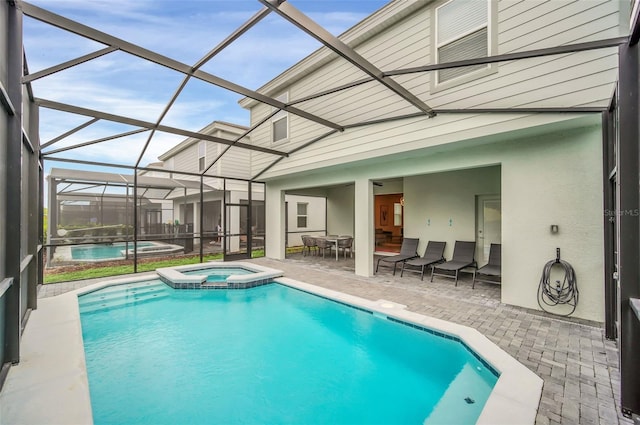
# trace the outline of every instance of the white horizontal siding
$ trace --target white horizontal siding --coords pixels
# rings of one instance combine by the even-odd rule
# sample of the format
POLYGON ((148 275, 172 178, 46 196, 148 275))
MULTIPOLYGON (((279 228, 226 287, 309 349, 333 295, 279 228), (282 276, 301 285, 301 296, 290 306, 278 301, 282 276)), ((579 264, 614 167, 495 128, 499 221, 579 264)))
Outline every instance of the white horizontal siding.
POLYGON ((508 53, 525 49, 549 47, 556 45, 587 41, 591 41, 589 36, 600 31, 598 27, 614 29, 608 37, 614 37, 620 35, 616 29, 619 22, 619 16, 617 12, 617 2, 606 0, 597 1, 593 0, 567 1, 557 0, 542 3, 538 5, 536 1, 526 4, 530 8, 511 18, 506 18, 499 14, 499 53, 508 53))
MULTIPOLYGON (((431 92, 430 72, 394 77, 394 79, 431 107, 452 109, 475 108, 607 106, 617 77, 617 52, 615 48, 500 63, 495 65, 497 72, 448 89, 431 92)), ((359 129, 332 136, 308 147, 281 161, 263 176, 280 175, 288 170, 319 167, 323 162, 335 164, 397 152, 464 139, 464 132, 483 134, 485 128, 504 129, 566 119, 567 115, 559 117, 484 116, 480 117, 458 114, 431 120, 415 135, 405 123, 379 127, 370 134, 359 129)), ((508 53, 620 36, 619 2, 611 0, 583 0, 523 1, 503 0, 498 3, 498 21, 497 54, 508 53)), ((431 49, 429 37, 432 7, 425 7, 378 35, 358 46, 357 51, 383 71, 430 64, 431 49)), ((388 89, 376 83, 369 83, 297 105, 302 109, 342 125, 415 113, 417 109, 388 89)), ((335 59, 290 87, 290 99, 295 99, 362 78, 362 73, 343 59, 335 59)), ((293 149, 326 132, 327 128, 302 118, 290 115, 290 141, 281 150, 293 149)), ((270 146, 270 124, 252 134, 252 143, 270 146)), ((274 161, 273 156, 253 153, 253 171, 263 169, 274 161)), ((258 106, 252 109, 252 121, 266 113, 264 107, 258 106)))
POLYGON ((198 163, 197 150, 199 144, 195 143, 188 148, 181 151, 174 156, 174 168, 178 170, 196 173, 198 172, 198 163))
MULTIPOLYGON (((249 151, 243 148, 231 147, 222 157, 219 162, 219 175, 230 177, 246 179, 250 178, 250 164, 251 156, 249 151)), ((212 161, 216 157, 211 157, 208 161, 212 161)), ((222 147, 221 151, 227 150, 226 147, 222 147)))
POLYGON ((265 178, 273 177, 293 172, 308 172, 310 169, 378 158, 388 155, 405 155, 410 157, 425 149, 435 154, 449 148, 441 146, 462 141, 468 143, 476 143, 480 140, 492 141, 515 137, 515 135, 507 136, 517 130, 519 134, 532 132, 541 126, 566 125, 567 120, 579 118, 579 114, 536 114, 532 115, 512 114, 443 114, 433 118, 421 118, 407 119, 350 130, 342 134, 328 138, 279 163, 265 174, 265 178))

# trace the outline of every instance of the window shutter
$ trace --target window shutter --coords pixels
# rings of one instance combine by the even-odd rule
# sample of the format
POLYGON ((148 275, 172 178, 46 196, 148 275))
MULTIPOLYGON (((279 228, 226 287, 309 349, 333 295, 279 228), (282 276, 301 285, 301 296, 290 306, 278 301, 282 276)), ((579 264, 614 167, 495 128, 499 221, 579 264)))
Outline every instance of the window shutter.
POLYGON ((287 132, 287 123, 289 117, 285 116, 278 120, 273 122, 273 142, 285 139, 288 137, 287 132))

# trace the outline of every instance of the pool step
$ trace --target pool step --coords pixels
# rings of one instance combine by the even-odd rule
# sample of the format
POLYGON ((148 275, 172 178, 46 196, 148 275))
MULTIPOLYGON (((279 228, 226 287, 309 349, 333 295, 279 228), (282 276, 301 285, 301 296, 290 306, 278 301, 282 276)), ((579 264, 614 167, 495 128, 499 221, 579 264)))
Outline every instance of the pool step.
POLYGON ((160 299, 169 296, 170 292, 170 288, 163 283, 154 282, 150 284, 130 286, 131 285, 120 285, 112 287, 82 296, 79 301, 80 312, 85 313, 108 309, 160 299))

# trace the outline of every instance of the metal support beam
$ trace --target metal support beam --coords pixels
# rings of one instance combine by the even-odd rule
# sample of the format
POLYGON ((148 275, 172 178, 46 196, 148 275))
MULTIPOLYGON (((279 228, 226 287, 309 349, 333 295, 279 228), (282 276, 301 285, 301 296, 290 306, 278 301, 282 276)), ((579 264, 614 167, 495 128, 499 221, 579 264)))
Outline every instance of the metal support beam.
POLYGON ((629 45, 632 46, 636 45, 640 39, 640 3, 636 2, 632 2, 634 7, 631 13, 631 20, 629 41, 629 45))
MULTIPOLYGON (((153 123, 89 109, 61 103, 43 99, 36 98, 35 101, 39 106, 51 109, 87 116, 149 129, 155 129, 163 132, 210 141, 227 145, 234 144, 232 140, 225 139, 205 134, 162 125, 157 126, 153 123)), ((236 146, 265 153, 282 156, 287 156, 287 153, 267 148, 264 148, 243 143, 235 143, 236 146)))
MULTIPOLYGON (((305 143, 290 151, 289 154, 290 155, 303 149, 333 134, 337 133, 337 130, 332 130, 319 136, 305 143)), ((256 180, 263 174, 274 166, 281 161, 285 157, 280 157, 273 162, 257 174, 251 178, 252 180, 256 180)), ((423 115, 421 112, 419 115, 423 115)))
POLYGON ((121 133, 115 135, 89 141, 78 144, 41 153, 46 156, 51 155, 57 153, 75 149, 113 140, 120 138, 145 132, 150 130, 146 128, 141 129, 133 130, 132 131, 121 133))
POLYGON ((90 53, 82 56, 45 69, 28 75, 23 76, 22 81, 24 83, 28 83, 33 81, 80 64, 113 52, 118 49, 114 47, 107 47, 95 52, 90 53))
POLYGON ((275 110, 250 128, 241 135, 234 140, 233 144, 228 146, 208 165, 204 169, 201 174, 204 175, 208 172, 208 170, 220 160, 232 146, 234 146, 241 140, 252 132, 257 128, 266 122, 274 116, 279 112, 279 110, 275 110))
POLYGON ((193 67, 139 46, 84 25, 23 1, 19 1, 20 7, 26 15, 43 22, 109 46, 116 47, 122 51, 187 75, 191 75, 201 80, 272 106, 281 109, 331 128, 342 130, 342 126, 289 105, 275 99, 200 70, 194 70, 193 67))
POLYGON ((16 114, 16 110, 4 86, 3 86, 1 80, 0 83, 0 104, 2 104, 6 111, 8 115, 12 116, 16 114))
POLYGON ((551 113, 555 114, 562 113, 596 113, 600 114, 606 111, 607 107, 508 107, 504 108, 477 108, 455 109, 434 109, 439 114, 461 114, 484 113, 551 113))
POLYGON ((204 178, 201 174, 200 179, 200 194, 199 200, 200 198, 199 219, 199 234, 200 238, 199 249, 199 260, 202 264, 203 260, 204 250, 204 178))
POLYGON ((138 217, 139 213, 138 204, 138 172, 135 168, 134 171, 133 198, 133 235, 133 272, 137 274, 137 267, 138 257, 137 248, 138 236, 139 228, 138 230, 139 222, 138 217))
MULTIPOLYGON (((225 48, 255 25, 270 13, 269 8, 263 8, 240 27, 226 38, 213 49, 209 52, 192 67, 194 71, 200 68, 225 48)), ((190 74, 185 76, 181 83, 174 93, 156 122, 156 126, 161 124, 166 115, 177 99, 192 76, 190 74)), ((153 128, 141 152, 135 165, 138 166, 142 160, 151 141, 156 132, 153 128)))
POLYGON ((602 178, 603 188, 603 198, 604 212, 602 216, 603 223, 604 249, 604 294, 605 316, 605 337, 610 340, 616 340, 616 328, 617 300, 616 287, 617 283, 614 277, 615 267, 614 261, 615 241, 615 233, 616 209, 614 196, 613 183, 610 176, 611 170, 610 166, 612 158, 609 156, 614 152, 610 147, 615 141, 616 136, 614 125, 614 120, 615 108, 602 113, 602 154, 603 174, 602 178))
POLYGON ((41 145, 41 149, 44 149, 49 146, 75 133, 99 121, 99 118, 94 118, 60 135, 41 145))
POLYGON ((21 256, 23 252, 21 231, 23 227, 22 218, 22 189, 21 185, 22 149, 22 103, 23 105, 21 79, 23 71, 22 34, 22 14, 17 7, 9 6, 7 10, 7 44, 6 71, 7 97, 15 108, 15 113, 8 116, 5 141, 6 151, 3 181, 5 198, 2 224, 5 228, 3 246, 4 260, 3 277, 13 277, 13 285, 10 286, 5 295, 6 302, 4 324, 4 357, 0 363, 17 364, 20 360, 20 339, 22 322, 21 303, 21 290, 23 283, 21 277, 21 256))
POLYGON ((383 85, 423 112, 431 117, 435 115, 434 111, 426 104, 416 96, 397 82, 391 78, 387 78, 382 71, 359 54, 353 49, 327 31, 289 3, 281 0, 258 0, 262 3, 320 42, 343 58, 357 67, 383 85))
POLYGON ((307 96, 288 102, 292 105, 301 103, 335 93, 348 89, 362 85, 376 80, 372 77, 368 77, 348 83, 329 89, 307 96))
POLYGON ((385 76, 392 76, 455 68, 473 65, 478 65, 495 63, 499 62, 548 56, 553 55, 565 54, 597 49, 612 47, 619 47, 627 42, 627 37, 618 37, 609 39, 580 43, 526 51, 463 60, 422 66, 390 71, 384 73, 385 76))
POLYGON ((618 202, 619 248, 618 252, 619 270, 619 296, 620 338, 619 343, 622 411, 624 415, 630 417, 632 413, 640 414, 640 368, 638 364, 638 353, 640 353, 640 323, 632 310, 630 299, 640 298, 640 268, 638 252, 640 251, 640 218, 638 214, 640 203, 638 178, 640 174, 640 152, 639 147, 640 127, 638 121, 640 96, 638 80, 640 55, 637 44, 633 46, 622 46, 619 50, 619 147, 617 157, 618 202))

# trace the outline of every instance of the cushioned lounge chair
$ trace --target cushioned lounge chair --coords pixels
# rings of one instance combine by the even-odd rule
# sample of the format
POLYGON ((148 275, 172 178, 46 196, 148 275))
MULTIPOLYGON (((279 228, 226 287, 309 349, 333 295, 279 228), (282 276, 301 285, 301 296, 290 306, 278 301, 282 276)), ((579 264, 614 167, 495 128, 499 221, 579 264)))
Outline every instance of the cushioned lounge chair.
POLYGON ((475 249, 476 244, 475 241, 456 241, 455 244, 452 259, 443 263, 432 266, 431 280, 432 282, 434 276, 450 277, 455 279, 455 287, 457 284, 460 270, 471 266, 476 267, 476 263, 474 259, 475 249), (455 272, 452 274, 448 273, 450 272, 455 272))
POLYGON ((426 267, 436 264, 444 262, 445 260, 443 256, 446 242, 429 241, 423 257, 411 259, 403 262, 401 272, 401 278, 407 266, 407 271, 418 271, 411 268, 419 268, 421 275, 421 280, 423 280, 424 274, 426 267))
POLYGON ((491 244, 490 249, 488 263, 474 272, 472 288, 474 288, 476 281, 498 284, 501 284, 501 244, 491 244))
POLYGON ((397 264, 406 260, 418 257, 417 250, 419 239, 415 238, 404 238, 402 242, 400 253, 396 255, 384 257, 379 258, 377 262, 375 272, 377 273, 380 262, 393 264, 393 275, 395 275, 396 269, 397 264))

